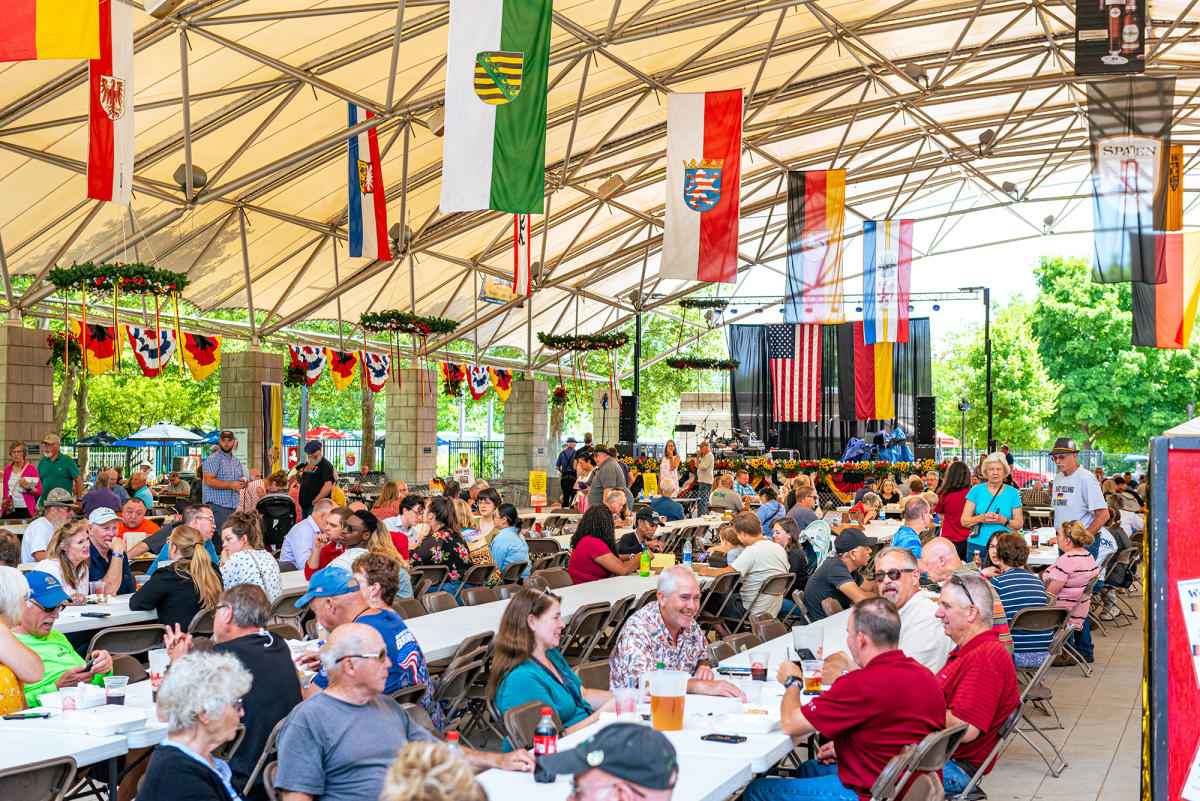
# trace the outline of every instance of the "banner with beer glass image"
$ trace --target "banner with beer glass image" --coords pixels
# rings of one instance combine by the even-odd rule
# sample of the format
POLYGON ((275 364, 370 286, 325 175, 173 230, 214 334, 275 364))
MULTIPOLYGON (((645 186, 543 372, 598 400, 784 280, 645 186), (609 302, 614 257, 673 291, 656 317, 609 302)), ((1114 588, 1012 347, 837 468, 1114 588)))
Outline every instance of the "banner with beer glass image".
POLYGON ((1146 12, 1146 0, 1079 0, 1075 5, 1076 17, 1075 42, 1075 75, 1112 75, 1144 72, 1146 12))

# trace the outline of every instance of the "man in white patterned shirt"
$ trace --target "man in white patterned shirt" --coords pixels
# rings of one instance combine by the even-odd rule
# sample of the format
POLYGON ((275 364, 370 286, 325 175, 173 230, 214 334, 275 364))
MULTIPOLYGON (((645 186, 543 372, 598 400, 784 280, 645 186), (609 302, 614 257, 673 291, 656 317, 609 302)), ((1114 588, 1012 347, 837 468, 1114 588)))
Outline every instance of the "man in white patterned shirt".
POLYGON ((694 676, 688 683, 688 693, 740 697, 741 691, 730 682, 716 680, 707 652, 704 636, 695 620, 700 604, 701 595, 698 580, 691 569, 682 565, 665 569, 658 578, 657 603, 648 604, 631 616, 623 627, 610 658, 610 683, 616 687, 635 687, 639 675, 653 669, 660 661, 668 670, 682 670, 694 676))

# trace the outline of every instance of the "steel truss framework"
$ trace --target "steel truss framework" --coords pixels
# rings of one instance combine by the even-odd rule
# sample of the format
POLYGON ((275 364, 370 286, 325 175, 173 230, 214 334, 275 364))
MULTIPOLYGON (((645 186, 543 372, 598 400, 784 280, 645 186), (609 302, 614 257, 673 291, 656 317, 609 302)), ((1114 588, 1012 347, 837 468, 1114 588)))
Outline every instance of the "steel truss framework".
MULTIPOLYGON (((129 210, 85 199, 87 64, 40 62, 0 66, 0 267, 9 313, 61 316, 61 306, 44 276, 56 263, 141 258, 190 275, 187 297, 203 311, 243 307, 257 313, 249 327, 210 319, 195 324, 236 337, 297 341, 322 339, 291 327, 298 322, 396 307, 460 320, 458 332, 482 353, 496 345, 516 346, 534 369, 553 370, 561 355, 536 347, 534 331, 607 331, 627 323, 638 309, 680 320, 663 308, 696 286, 657 277, 665 188, 665 92, 742 87, 745 93, 739 277, 782 274, 786 222, 783 172, 789 169, 847 168, 847 233, 853 238, 862 219, 903 216, 918 220, 916 257, 962 252, 974 247, 1090 228, 1085 83, 1073 75, 1073 3, 1038 0, 919 1, 834 0, 559 0, 554 8, 544 214, 534 220, 536 290, 531 303, 482 306, 476 298, 482 279, 511 277, 511 215, 488 211, 443 215, 438 209, 442 146, 428 125, 443 103, 447 1, 388 2, 310 1, 306 9, 279 0, 196 0, 163 21, 135 13, 137 151, 134 202, 129 210), (345 147, 348 101, 378 114, 390 219, 406 228, 394 262, 349 259, 345 252, 345 147), (600 185, 620 175, 624 187, 601 197, 600 185), (20 294, 10 287, 13 274, 33 277, 20 294), (192 164, 205 169, 205 181, 193 179, 192 164)), ((1147 28, 1146 75, 1177 77, 1175 140, 1184 144, 1188 170, 1199 154, 1195 100, 1200 91, 1200 15, 1195 0, 1154 2, 1147 28)), ((689 320, 692 341, 709 327, 689 320)))

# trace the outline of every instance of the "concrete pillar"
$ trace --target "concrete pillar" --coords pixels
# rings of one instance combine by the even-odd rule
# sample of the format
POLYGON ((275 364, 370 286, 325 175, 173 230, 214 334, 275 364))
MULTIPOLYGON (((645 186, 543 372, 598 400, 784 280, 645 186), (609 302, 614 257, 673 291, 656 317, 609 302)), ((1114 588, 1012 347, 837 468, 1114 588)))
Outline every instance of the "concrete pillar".
POLYGON ((437 473, 437 400, 440 389, 436 371, 424 370, 425 387, 422 395, 420 367, 399 369, 400 387, 396 386, 394 376, 385 389, 385 443, 383 469, 389 480, 405 480, 411 488, 425 486, 437 473))
POLYGON ((241 431, 245 431, 244 448, 247 455, 247 469, 263 470, 265 457, 264 444, 263 402, 261 384, 266 383, 283 384, 286 358, 281 354, 266 353, 258 350, 247 350, 239 352, 227 352, 222 355, 220 378, 220 428, 233 430, 241 437, 241 431))
POLYGON ((549 471, 552 461, 547 452, 548 424, 548 383, 533 379, 513 379, 512 392, 505 403, 504 416, 504 461, 503 478, 507 480, 526 480, 530 471, 549 471))
POLYGON ((593 395, 592 426, 593 442, 599 444, 615 445, 619 439, 619 414, 618 397, 605 387, 595 390, 593 395), (602 407, 606 397, 608 405, 607 411, 602 407))
POLYGON ((25 443, 30 462, 38 461, 42 439, 51 432, 53 417, 53 367, 46 364, 50 351, 46 341, 48 331, 7 325, 0 326, 0 442, 7 443, 18 441, 25 443))

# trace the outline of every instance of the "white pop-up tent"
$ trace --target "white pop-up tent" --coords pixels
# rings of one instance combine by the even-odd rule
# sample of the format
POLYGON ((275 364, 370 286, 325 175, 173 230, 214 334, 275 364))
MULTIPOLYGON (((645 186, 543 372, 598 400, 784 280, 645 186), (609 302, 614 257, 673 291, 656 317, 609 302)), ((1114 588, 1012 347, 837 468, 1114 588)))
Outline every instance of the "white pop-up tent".
POLYGON ((1170 429, 1163 432, 1163 436, 1168 436, 1181 437, 1185 436, 1200 437, 1200 418, 1193 418, 1170 429))

